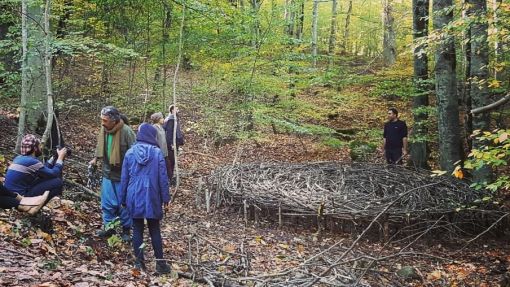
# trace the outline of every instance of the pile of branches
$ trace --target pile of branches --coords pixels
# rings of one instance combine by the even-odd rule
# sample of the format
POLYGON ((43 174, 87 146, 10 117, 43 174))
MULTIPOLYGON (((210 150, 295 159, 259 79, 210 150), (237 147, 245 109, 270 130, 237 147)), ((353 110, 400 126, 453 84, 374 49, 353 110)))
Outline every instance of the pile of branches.
MULTIPOLYGON (((212 286, 221 286, 230 287, 247 285, 252 286, 317 286, 316 284, 327 286, 371 286, 363 277, 369 273, 373 279, 385 275, 378 272, 374 264, 389 262, 397 256, 374 257, 370 255, 354 249, 342 246, 343 241, 339 241, 325 249, 311 256, 296 266, 278 272, 261 274, 251 269, 251 253, 242 245, 230 251, 214 246, 211 242, 197 234, 193 234, 190 238, 188 244, 188 262, 173 261, 175 263, 189 266, 189 272, 179 272, 179 276, 212 286), (203 260, 204 249, 221 253, 222 260, 203 260)), ((383 279, 388 282, 396 279, 391 276, 383 279)), ((406 256, 407 252, 401 255, 406 256)))
POLYGON ((431 177, 431 172, 392 165, 360 163, 348 164, 332 162, 298 164, 292 163, 263 163, 226 166, 216 170, 207 179, 207 187, 217 202, 232 205, 250 205, 293 216, 321 216, 334 219, 370 221, 383 211, 385 215, 384 219, 391 222, 409 222, 425 218, 435 218, 442 216, 454 217, 463 214, 472 213, 478 209, 472 205, 483 200, 483 193, 470 188, 468 184, 448 176, 431 177))

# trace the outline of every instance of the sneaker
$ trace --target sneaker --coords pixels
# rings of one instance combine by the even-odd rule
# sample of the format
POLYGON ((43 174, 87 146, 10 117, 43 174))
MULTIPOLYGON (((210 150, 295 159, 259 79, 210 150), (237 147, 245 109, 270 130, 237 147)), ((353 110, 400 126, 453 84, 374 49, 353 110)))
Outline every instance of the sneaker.
POLYGON ((163 260, 158 260, 156 263, 156 270, 157 274, 167 274, 171 273, 171 269, 169 265, 163 260))
POLYGON ((140 271, 146 271, 146 267, 143 261, 144 260, 137 260, 139 259, 135 260, 134 268, 140 271))
POLYGON ((116 232, 114 229, 110 229, 106 230, 102 229, 95 234, 99 237, 104 238, 108 238, 117 233, 116 232))

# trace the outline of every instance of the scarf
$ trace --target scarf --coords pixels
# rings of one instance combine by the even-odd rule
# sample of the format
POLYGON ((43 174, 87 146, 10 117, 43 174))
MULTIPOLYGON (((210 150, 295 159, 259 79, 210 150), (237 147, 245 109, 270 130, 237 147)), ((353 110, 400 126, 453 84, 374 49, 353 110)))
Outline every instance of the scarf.
POLYGON ((105 154, 105 147, 106 141, 105 134, 112 134, 112 140, 111 151, 109 159, 109 165, 121 165, 121 159, 120 142, 121 134, 120 130, 123 128, 124 124, 123 120, 120 120, 111 130, 107 130, 102 126, 97 138, 96 157, 99 158, 103 158, 105 154))

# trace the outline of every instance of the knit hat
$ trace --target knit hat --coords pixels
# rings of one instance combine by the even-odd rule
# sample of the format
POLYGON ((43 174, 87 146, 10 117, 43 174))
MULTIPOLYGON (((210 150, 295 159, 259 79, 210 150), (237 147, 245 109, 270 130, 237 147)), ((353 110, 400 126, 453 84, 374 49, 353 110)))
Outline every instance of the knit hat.
POLYGON ((30 134, 28 134, 23 137, 21 144, 20 151, 21 155, 28 155, 32 153, 35 149, 36 147, 40 145, 40 141, 37 136, 30 134))
POLYGON ((162 118, 163 120, 163 114, 161 112, 157 112, 157 113, 152 114, 150 118, 153 123, 158 123, 162 118))

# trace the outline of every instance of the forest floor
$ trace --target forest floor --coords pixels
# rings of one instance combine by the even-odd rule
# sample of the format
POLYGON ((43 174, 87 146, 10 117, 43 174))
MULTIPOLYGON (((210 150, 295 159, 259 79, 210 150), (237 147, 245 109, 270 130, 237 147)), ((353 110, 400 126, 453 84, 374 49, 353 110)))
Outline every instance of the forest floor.
MULTIPOLYGON (((202 261, 222 261, 230 254, 249 251, 251 255, 251 275, 266 274, 296 266, 315 254, 339 241, 347 247, 357 238, 355 233, 324 232, 319 235, 315 227, 297 225, 286 221, 280 229, 273 221, 250 222, 246 225, 241 211, 222 206, 207 213, 204 206, 196 204, 197 181, 200 177, 209 174, 216 168, 234 162, 284 161, 289 162, 350 161, 348 146, 336 149, 319 144, 313 137, 284 134, 267 134, 261 139, 230 143, 216 147, 189 128, 186 133, 186 144, 179 160, 182 179, 178 194, 162 224, 165 257, 172 262, 174 273, 170 276, 156 276, 150 243, 146 251, 149 271, 141 274, 132 269, 132 251, 130 246, 114 240, 99 239, 94 234, 101 226, 101 213, 99 201, 73 186, 66 186, 63 198, 35 217, 28 217, 15 211, 0 211, 0 286, 203 286, 176 274, 190 274, 187 264, 191 237, 199 238, 200 246, 194 253, 202 261)), ((409 279, 392 279, 373 281, 368 274, 364 281, 373 286, 497 286, 504 277, 510 264, 509 238, 484 238, 457 252, 469 238, 442 238, 438 235, 417 241, 412 247, 413 253, 427 253, 427 257, 407 257, 390 266, 376 267, 374 272, 393 276, 402 266, 413 266, 417 271, 417 277, 409 279)), ((339 89, 315 88, 297 96, 317 106, 332 105, 337 115, 327 120, 332 127, 346 129, 376 130, 382 126, 387 105, 395 105, 405 111, 408 106, 402 99, 383 98, 388 95, 374 96, 374 92, 384 94, 376 77, 339 89)), ((99 125, 95 110, 72 109, 60 120, 67 143, 73 146, 73 155, 66 166, 65 175, 67 179, 84 185, 86 178, 86 164, 92 156, 99 125)), ((5 167, 13 156, 8 150, 12 150, 17 127, 13 110, 0 110, 0 132, 2 136, 0 166, 5 167)), ((369 253, 391 254, 402 247, 402 243, 385 243, 372 237, 360 241, 356 248, 369 253)), ((398 80, 399 72, 385 72, 377 73, 379 78, 398 80)), ((183 110, 184 126, 186 131, 186 111, 183 110)), ((404 116, 410 117, 410 113, 403 112, 404 116)))

